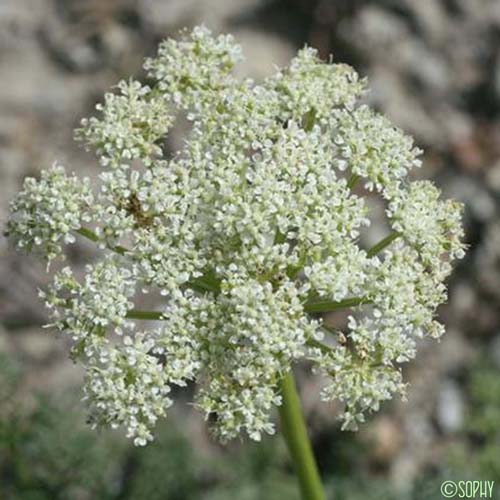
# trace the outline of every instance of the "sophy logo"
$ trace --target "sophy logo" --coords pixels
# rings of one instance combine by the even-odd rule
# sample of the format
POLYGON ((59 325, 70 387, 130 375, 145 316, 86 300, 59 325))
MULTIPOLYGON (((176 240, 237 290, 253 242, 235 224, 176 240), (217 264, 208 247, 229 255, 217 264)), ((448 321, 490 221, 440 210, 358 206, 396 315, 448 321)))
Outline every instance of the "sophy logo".
POLYGON ((469 499, 492 498, 493 493, 494 481, 486 481, 470 480, 468 481, 446 481, 441 484, 441 494, 446 498, 460 498, 469 499))

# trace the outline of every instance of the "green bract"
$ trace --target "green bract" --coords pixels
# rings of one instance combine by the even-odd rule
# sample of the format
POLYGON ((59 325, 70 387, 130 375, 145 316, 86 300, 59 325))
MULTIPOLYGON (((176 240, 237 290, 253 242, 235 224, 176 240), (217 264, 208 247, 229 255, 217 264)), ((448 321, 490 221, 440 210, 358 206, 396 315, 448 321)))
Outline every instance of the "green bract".
POLYGON ((104 260, 87 268, 87 275, 78 283, 68 267, 57 273, 53 284, 44 295, 56 326, 76 340, 72 355, 86 367, 85 391, 93 423, 124 427, 139 446, 152 439, 152 427, 170 405, 169 386, 198 381, 197 407, 215 418, 215 427, 222 439, 234 438, 242 429, 253 439, 274 431, 270 411, 281 402, 277 384, 293 363, 305 358, 327 378, 323 398, 344 402, 344 427, 353 427, 393 393, 404 390, 399 364, 415 357, 415 340, 425 335, 440 336, 443 328, 434 318, 436 307, 447 298, 443 281, 451 270, 450 261, 463 256, 460 204, 439 200, 439 191, 429 182, 407 180, 408 170, 421 164, 411 139, 366 106, 355 106, 366 85, 349 66, 320 62, 314 49, 303 48, 287 68, 258 84, 233 78, 231 71, 241 52, 230 36, 213 37, 206 28, 197 28, 177 41, 163 41, 156 58, 145 61, 150 87, 136 81, 120 82, 117 94, 107 94, 97 116, 84 121, 77 135, 95 150, 105 171, 100 175, 101 187, 94 200, 87 184, 66 176, 60 166, 44 172, 40 181, 29 179, 13 204, 8 232, 20 248, 41 250, 49 260, 62 251, 61 242, 73 242, 75 231, 97 241, 104 250, 104 260), (359 246, 361 230, 371 222, 364 198, 353 190, 355 183, 380 194, 386 203, 388 222, 394 232, 370 250, 359 246), (165 153, 165 137, 180 112, 192 124, 183 147, 173 155, 165 153), (352 307, 347 331, 329 331, 313 313, 342 308, 352 307), (156 312, 134 311, 135 290, 146 288, 164 295, 164 310, 156 312), (136 331, 133 319, 161 319, 155 329, 136 331))

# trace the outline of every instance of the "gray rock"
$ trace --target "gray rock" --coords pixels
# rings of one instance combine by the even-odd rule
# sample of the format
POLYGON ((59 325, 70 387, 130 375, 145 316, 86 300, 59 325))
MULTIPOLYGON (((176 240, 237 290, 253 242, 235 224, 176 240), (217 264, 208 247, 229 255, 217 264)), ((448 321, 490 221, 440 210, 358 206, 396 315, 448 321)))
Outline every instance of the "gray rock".
POLYGON ((463 427, 464 419, 464 413, 465 405, 463 395, 461 390, 457 383, 449 379, 442 382, 439 389, 436 410, 436 419, 441 430, 446 434, 454 433, 458 431, 463 427))

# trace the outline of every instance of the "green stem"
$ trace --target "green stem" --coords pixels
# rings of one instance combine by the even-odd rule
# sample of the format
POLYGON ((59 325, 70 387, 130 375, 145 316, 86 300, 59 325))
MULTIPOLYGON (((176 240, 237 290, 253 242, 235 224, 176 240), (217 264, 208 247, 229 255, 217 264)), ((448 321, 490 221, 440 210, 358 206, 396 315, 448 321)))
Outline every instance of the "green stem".
POLYGON ((97 234, 90 230, 84 227, 80 227, 80 228, 76 230, 76 232, 88 239, 94 242, 98 242, 99 238, 97 234))
POLYGON ((394 240, 400 236, 401 236, 401 234, 397 232, 393 232, 384 238, 372 247, 367 251, 367 255, 368 257, 372 257, 379 253, 382 250, 391 244, 394 240))
POLYGON ((365 297, 354 297, 340 301, 322 300, 318 300, 306 303, 304 307, 305 312, 312 313, 317 313, 332 312, 341 309, 353 307, 364 304, 369 304, 372 302, 365 297))
MULTIPOLYGON (((100 240, 99 236, 94 232, 89 229, 84 227, 81 227, 75 231, 82 236, 93 242, 98 243, 100 240)), ((113 251, 121 255, 125 255, 124 254, 130 251, 124 247, 118 245, 113 247, 108 247, 113 251)))
POLYGON ((324 344, 323 343, 312 338, 311 338, 306 341, 306 345, 313 348, 318 348, 324 353, 330 353, 333 351, 332 348, 324 344))
MULTIPOLYGON (((309 313, 313 313, 330 312, 345 308, 353 307, 359 305, 372 303, 367 299, 362 297, 360 298, 354 298, 346 299, 343 301, 338 302, 328 301, 318 301, 313 303, 309 303, 304 306, 305 311, 309 313)), ((127 312, 127 317, 131 319, 140 319, 159 320, 163 319, 163 313, 158 311, 145 311, 134 309, 127 312)))
POLYGON ((325 500, 325 496, 307 432, 296 387, 291 371, 283 377, 280 386, 282 398, 282 403, 279 409, 281 424, 281 429, 287 444, 299 482, 303 500, 325 500))
POLYGON ((164 320, 165 318, 164 313, 157 311, 148 311, 132 309, 127 312, 126 317, 130 319, 145 320, 164 320))
POLYGON ((348 180, 347 187, 352 190, 355 186, 360 177, 358 174, 352 174, 348 180))

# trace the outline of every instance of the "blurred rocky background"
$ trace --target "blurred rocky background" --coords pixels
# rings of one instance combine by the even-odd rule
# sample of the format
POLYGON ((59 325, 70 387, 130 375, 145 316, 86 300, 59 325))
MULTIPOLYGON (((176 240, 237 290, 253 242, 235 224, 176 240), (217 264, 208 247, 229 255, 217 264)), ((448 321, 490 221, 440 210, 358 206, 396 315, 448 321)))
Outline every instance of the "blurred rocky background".
MULTIPOLYGON (((119 79, 134 74, 140 78, 142 57, 153 53, 158 42, 183 27, 203 23, 214 30, 232 32, 243 45, 247 60, 238 71, 258 79, 272 72, 274 65, 283 66, 305 42, 319 49, 321 56, 350 64, 371 80, 370 102, 416 138, 425 151, 423 176, 432 177, 446 194, 465 202, 468 254, 450 281, 450 302, 439 311, 449 331, 440 343, 422 343, 419 358, 405 369, 411 385, 408 402, 390 402, 356 434, 339 432, 332 408, 318 404, 316 380, 304 377, 301 386, 315 448, 328 491, 338 499, 439 499, 441 480, 483 479, 496 481, 497 499, 500 489, 500 0, 0 0, 0 220, 4 223, 9 202, 24 179, 57 160, 80 174, 93 175, 98 171, 93 157, 74 145, 73 132, 81 117, 90 115, 95 104, 119 79)), ((136 451, 119 434, 91 432, 85 425, 85 414, 79 391, 81 373, 69 362, 65 344, 39 327, 47 320, 35 290, 47 282, 42 264, 13 253, 2 238, 0 248, 0 498, 9 500, 98 499, 112 500, 199 499, 285 500, 298 498, 286 452, 279 437, 266 439, 260 446, 235 443, 224 449, 211 441, 200 418, 181 404, 162 427, 155 445, 136 451)), ((91 247, 83 243, 72 248, 70 258, 74 266, 83 265, 93 253, 91 247)))

